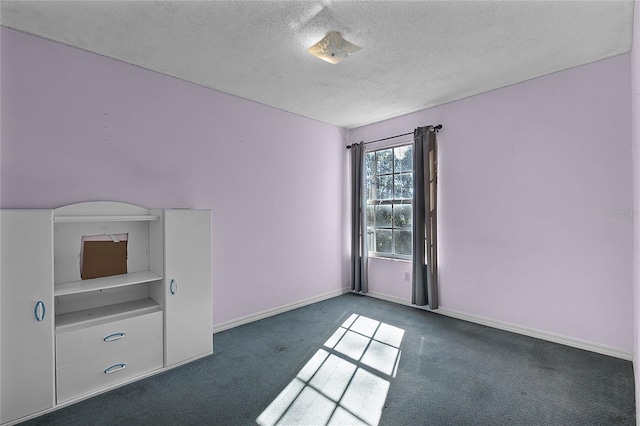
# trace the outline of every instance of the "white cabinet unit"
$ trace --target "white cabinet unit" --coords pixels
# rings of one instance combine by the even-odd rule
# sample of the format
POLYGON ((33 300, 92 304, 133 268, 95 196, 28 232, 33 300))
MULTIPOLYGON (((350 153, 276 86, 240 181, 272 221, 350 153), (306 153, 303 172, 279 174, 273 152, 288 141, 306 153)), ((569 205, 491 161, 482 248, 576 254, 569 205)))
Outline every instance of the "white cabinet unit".
MULTIPOLYGON (((2 262, 0 288, 1 303, 0 380, 2 387, 0 412, 2 424, 26 419, 162 370, 212 353, 211 218, 209 210, 149 210, 130 204, 107 202, 93 202, 72 205, 53 210, 1 210, 2 262), (126 262, 126 273, 82 280, 84 240, 115 242, 126 241, 126 249, 120 256, 120 263, 126 262)), ((91 260, 98 263, 111 263, 106 254, 91 260)))

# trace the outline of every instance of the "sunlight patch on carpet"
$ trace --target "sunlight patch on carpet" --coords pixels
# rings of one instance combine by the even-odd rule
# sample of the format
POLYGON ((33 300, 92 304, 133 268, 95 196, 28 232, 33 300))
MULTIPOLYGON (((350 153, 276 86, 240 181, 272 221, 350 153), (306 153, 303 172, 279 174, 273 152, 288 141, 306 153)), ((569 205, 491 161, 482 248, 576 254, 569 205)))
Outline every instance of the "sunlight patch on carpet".
POLYGON ((297 375, 262 413, 255 421, 259 426, 293 425, 359 425, 378 426, 391 381, 396 375, 401 353, 401 345, 404 334, 404 330, 382 322, 353 313, 329 338, 304 366, 297 375))

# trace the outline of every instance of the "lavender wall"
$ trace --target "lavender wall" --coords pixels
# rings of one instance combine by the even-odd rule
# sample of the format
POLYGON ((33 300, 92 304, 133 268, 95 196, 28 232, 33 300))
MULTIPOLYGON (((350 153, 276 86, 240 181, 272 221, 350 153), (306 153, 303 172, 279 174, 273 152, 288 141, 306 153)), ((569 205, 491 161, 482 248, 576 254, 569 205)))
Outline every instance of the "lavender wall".
POLYGON ((632 127, 633 165, 634 186, 633 190, 634 198, 634 247, 633 256, 634 274, 633 278, 634 286, 634 343, 633 347, 634 359, 636 408, 637 416, 640 420, 640 2, 636 0, 634 11, 634 27, 631 58, 632 94, 632 127))
MULTIPOLYGON (((583 340, 631 352, 633 339, 632 280, 632 220, 630 216, 610 217, 605 212, 609 210, 615 214, 632 208, 632 167, 629 147, 631 122, 629 72, 631 55, 622 55, 401 117, 352 130, 350 141, 371 140, 411 131, 418 126, 441 123, 445 126, 440 133, 440 202, 439 231, 440 257, 440 301, 443 308, 583 340)), ((404 298, 408 288, 399 275, 395 297, 404 298)), ((372 277, 371 292, 382 292, 372 277)))
POLYGON ((52 208, 81 201, 110 200, 134 203, 148 208, 187 207, 212 209, 213 220, 213 267, 214 325, 341 289, 344 276, 343 200, 339 195, 343 190, 344 130, 42 39, 2 27, 2 109, 1 208, 52 208))

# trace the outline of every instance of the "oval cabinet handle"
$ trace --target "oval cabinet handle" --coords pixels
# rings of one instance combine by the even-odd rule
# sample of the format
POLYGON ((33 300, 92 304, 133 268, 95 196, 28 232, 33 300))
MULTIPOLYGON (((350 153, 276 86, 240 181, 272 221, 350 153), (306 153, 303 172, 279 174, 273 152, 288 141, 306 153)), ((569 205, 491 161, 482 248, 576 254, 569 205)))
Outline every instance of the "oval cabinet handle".
POLYGON ((104 373, 107 374, 115 373, 116 372, 122 370, 126 368, 126 364, 122 363, 118 364, 116 364, 111 366, 104 370, 104 373))
POLYGON ((39 301, 35 304, 34 313, 35 319, 39 322, 43 321, 45 317, 46 312, 46 308, 44 303, 43 301, 39 301))
POLYGON ((171 279, 169 287, 170 293, 173 295, 175 295, 177 291, 177 282, 175 279, 171 279))
POLYGON ((127 333, 121 332, 117 333, 114 333, 107 336, 103 339, 106 342, 110 342, 118 340, 123 338, 127 335, 125 334, 127 333))

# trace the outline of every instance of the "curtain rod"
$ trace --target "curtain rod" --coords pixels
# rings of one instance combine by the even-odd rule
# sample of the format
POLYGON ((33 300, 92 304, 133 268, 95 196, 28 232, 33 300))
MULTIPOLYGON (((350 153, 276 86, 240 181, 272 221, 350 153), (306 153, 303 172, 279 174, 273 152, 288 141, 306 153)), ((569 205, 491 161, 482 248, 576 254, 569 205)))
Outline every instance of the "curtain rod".
MULTIPOLYGON (((406 133, 393 136, 376 140, 361 143, 364 145, 372 143, 379 142, 399 137, 410 135, 411 135, 415 132, 408 132, 410 133, 406 133)), ((433 126, 426 126, 429 127, 433 127, 436 132, 444 127, 440 124, 433 126)), ((351 149, 351 145, 345 147, 348 149, 351 149)))

